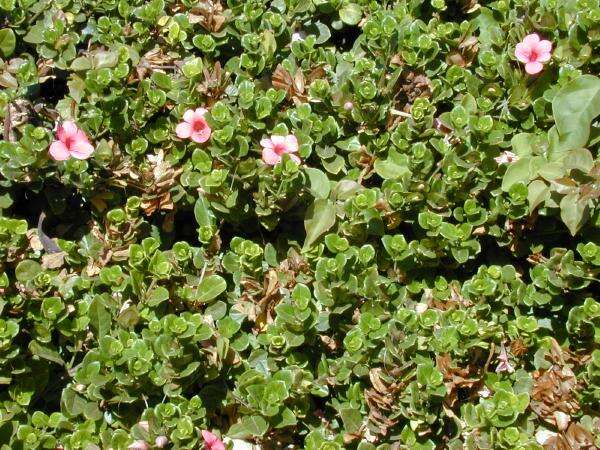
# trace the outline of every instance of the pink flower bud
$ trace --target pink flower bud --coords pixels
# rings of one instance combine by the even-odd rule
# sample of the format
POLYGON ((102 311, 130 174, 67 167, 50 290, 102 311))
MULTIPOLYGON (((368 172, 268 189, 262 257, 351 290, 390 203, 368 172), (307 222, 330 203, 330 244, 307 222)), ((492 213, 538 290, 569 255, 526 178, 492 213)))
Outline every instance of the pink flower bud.
POLYGON ((346 101, 343 106, 346 111, 351 111, 353 108, 353 102, 349 101, 346 101))
POLYGON ((155 445, 157 448, 161 448, 165 447, 168 443, 169 441, 167 437, 163 435, 156 437, 155 441, 155 445))
POLYGON ((149 444, 146 442, 142 440, 135 440, 133 443, 128 446, 128 450, 149 450, 150 448, 149 444))

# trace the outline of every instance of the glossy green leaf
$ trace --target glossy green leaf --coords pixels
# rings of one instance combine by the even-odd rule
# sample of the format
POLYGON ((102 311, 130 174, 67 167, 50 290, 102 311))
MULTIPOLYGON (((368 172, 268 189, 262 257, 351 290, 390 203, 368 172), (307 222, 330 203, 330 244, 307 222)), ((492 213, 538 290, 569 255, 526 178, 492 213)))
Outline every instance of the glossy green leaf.
POLYGON ((221 276, 217 275, 211 275, 204 278, 197 288, 197 300, 201 302, 209 302, 217 297, 227 289, 227 283, 221 276))
POLYGON ((307 249, 314 244, 318 238, 330 229, 336 223, 336 218, 334 205, 331 201, 324 199, 316 199, 308 209, 306 213, 304 224, 305 225, 306 235, 303 248, 307 249))
POLYGON ((355 25, 359 23, 362 17, 362 8, 358 4, 354 3, 347 3, 339 10, 340 17, 343 22, 349 25, 355 25))
POLYGON ((559 91, 552 101, 552 108, 559 137, 558 145, 553 149, 551 158, 556 159, 563 156, 566 151, 586 146, 590 133, 591 122, 600 114, 600 78, 592 75, 583 75, 569 83, 559 91))
POLYGON ((9 28, 4 28, 0 30, 0 52, 4 58, 10 57, 13 53, 15 49, 16 45, 16 38, 13 30, 9 28))

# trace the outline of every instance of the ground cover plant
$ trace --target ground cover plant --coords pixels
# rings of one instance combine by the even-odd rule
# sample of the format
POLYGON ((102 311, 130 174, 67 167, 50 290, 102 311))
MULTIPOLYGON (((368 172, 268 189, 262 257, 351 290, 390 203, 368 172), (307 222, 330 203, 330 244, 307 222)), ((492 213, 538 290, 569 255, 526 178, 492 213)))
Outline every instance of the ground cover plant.
POLYGON ((597 0, 381 0, 0 0, 0 449, 304 449, 308 450, 493 449, 594 449, 600 445, 600 207, 600 125, 600 7, 597 0))

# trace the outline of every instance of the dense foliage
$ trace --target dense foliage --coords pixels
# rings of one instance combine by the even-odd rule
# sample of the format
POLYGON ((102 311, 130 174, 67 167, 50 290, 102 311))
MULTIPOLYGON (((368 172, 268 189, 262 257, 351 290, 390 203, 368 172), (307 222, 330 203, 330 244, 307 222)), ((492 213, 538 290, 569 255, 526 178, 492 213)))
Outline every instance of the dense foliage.
POLYGON ((233 448, 330 450, 469 449, 591 449, 600 444, 600 207, 600 125, 600 7, 597 0, 387 0, 0 0, 0 111, 3 139, 0 143, 0 449, 206 449, 233 448))

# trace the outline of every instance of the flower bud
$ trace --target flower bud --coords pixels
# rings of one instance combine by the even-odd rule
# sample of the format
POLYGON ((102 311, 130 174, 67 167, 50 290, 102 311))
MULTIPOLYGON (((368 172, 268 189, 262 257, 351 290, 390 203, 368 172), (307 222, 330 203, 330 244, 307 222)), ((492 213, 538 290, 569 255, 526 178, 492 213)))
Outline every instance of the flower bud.
POLYGON ((151 448, 150 447, 147 442, 146 442, 142 440, 137 440, 128 446, 128 450, 148 450, 151 448))
POLYGON ((156 437, 155 441, 155 445, 157 448, 161 448, 165 447, 168 443, 169 442, 167 437, 163 435, 156 437))

